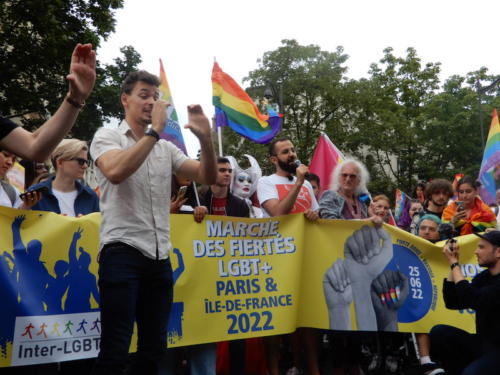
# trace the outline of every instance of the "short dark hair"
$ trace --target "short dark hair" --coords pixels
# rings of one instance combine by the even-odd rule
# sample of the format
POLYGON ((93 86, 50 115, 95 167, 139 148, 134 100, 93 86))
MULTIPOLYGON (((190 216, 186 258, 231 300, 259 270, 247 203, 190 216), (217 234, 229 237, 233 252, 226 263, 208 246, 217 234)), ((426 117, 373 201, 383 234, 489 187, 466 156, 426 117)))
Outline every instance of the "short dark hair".
POLYGON ((275 146, 278 142, 291 141, 289 137, 284 136, 276 139, 275 139, 270 143, 268 148, 269 156, 276 156, 275 150, 275 146))
POLYGON ((230 162, 228 158, 224 157, 218 157, 217 160, 217 164, 228 163, 230 164, 230 162))
POLYGON ((320 177, 317 175, 313 173, 309 172, 306 176, 305 179, 310 182, 313 181, 315 181, 319 187, 320 185, 320 177))
POLYGON ((124 93, 130 95, 137 82, 142 82, 158 87, 160 86, 160 82, 159 78, 155 75, 143 70, 131 72, 126 77, 122 84, 120 95, 124 93))
POLYGON ((457 185, 457 190, 459 186, 463 184, 468 184, 475 189, 479 188, 481 185, 481 183, 472 177, 467 175, 467 176, 462 177, 458 182, 457 185))
POLYGON ((449 198, 451 198, 454 194, 453 188, 451 183, 447 180, 443 179, 434 179, 426 185, 425 191, 424 193, 425 199, 430 199, 432 195, 440 191, 443 191, 448 194, 449 198))

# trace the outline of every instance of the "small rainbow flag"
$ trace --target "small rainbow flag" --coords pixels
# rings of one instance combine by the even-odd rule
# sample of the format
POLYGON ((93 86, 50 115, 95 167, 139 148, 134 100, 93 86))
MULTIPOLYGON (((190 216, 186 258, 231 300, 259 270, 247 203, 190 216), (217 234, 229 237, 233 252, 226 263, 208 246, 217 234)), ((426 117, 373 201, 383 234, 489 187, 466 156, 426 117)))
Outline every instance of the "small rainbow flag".
POLYGON ((187 152, 176 111, 164 68, 161 58, 160 60, 160 88, 159 86, 161 100, 162 99, 166 101, 171 105, 167 109, 167 116, 165 128, 160 137, 173 143, 174 144, 187 155, 187 152))
POLYGON ((500 127, 497 110, 493 108, 492 116, 492 120, 483 156, 483 158, 479 174, 479 179, 482 185, 480 192, 481 197, 485 203, 490 204, 495 203, 496 199, 495 198, 497 187, 497 181, 500 180, 500 127))
POLYGON ((395 205, 394 216, 396 221, 399 221, 402 216, 404 214, 404 210, 408 208, 409 198, 406 193, 405 193, 399 189, 396 189, 395 194, 395 205))
POLYGON ((281 129, 282 115, 275 112, 272 108, 268 107, 268 115, 262 114, 249 96, 236 82, 232 77, 222 71, 218 64, 215 61, 212 72, 213 104, 215 106, 216 126, 230 126, 234 131, 252 141, 261 144, 269 143, 281 129))

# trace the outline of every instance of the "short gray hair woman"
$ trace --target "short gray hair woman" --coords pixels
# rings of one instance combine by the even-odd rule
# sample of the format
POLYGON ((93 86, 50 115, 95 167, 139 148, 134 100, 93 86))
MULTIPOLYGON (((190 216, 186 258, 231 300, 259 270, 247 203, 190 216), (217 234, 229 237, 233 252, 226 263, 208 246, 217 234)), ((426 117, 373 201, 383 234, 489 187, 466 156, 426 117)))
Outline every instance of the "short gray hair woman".
POLYGON ((320 218, 337 219, 365 219, 369 217, 368 209, 369 199, 365 201, 359 198, 364 195, 368 194, 367 185, 369 181, 369 174, 365 166, 360 162, 353 158, 348 158, 336 166, 331 176, 330 183, 330 190, 325 191, 320 200, 319 205, 320 218))

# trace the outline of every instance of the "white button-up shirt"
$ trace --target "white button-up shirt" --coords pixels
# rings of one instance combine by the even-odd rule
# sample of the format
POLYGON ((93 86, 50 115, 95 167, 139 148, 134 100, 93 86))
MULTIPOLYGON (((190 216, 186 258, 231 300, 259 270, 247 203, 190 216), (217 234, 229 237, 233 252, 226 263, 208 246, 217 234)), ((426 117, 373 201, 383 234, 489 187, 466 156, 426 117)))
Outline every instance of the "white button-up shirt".
MULTIPOLYGON (((172 172, 176 172, 188 158, 172 143, 162 139, 156 143, 146 159, 139 168, 125 180, 118 184, 112 184, 96 167, 96 175, 101 193, 100 206, 102 217, 100 232, 100 249, 106 244, 116 242, 122 242, 134 247, 147 257, 157 259, 166 259, 171 248, 169 215, 170 205, 172 172)), ((106 151, 127 149, 137 143, 127 122, 124 119, 117 129, 101 128, 96 132, 90 148, 90 154, 96 162, 106 151)))

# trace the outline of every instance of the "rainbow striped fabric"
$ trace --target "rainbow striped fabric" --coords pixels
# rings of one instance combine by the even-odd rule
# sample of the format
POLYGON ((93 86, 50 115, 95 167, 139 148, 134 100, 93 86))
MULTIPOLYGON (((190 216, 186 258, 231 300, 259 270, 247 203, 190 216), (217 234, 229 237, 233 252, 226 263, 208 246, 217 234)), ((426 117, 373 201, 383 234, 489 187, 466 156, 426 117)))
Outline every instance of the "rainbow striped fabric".
POLYGON ((269 143, 281 129, 282 115, 275 112, 272 108, 268 107, 268 115, 262 114, 247 93, 229 75, 222 71, 218 64, 215 61, 212 72, 213 102, 215 108, 216 122, 216 126, 230 126, 234 131, 252 141, 261 144, 269 143))
POLYGON ((493 109, 491 124, 484 152, 481 166, 479 174, 479 179, 482 185, 480 191, 480 195, 484 202, 490 204, 497 202, 495 198, 497 187, 497 180, 500 180, 500 127, 497 110, 493 109))
POLYGON ((162 61, 160 58, 160 85, 159 87, 161 100, 162 99, 166 101, 171 105, 167 109, 167 117, 166 121, 167 123, 160 137, 169 141, 174 144, 187 155, 187 152, 176 111, 164 68, 162 61))

